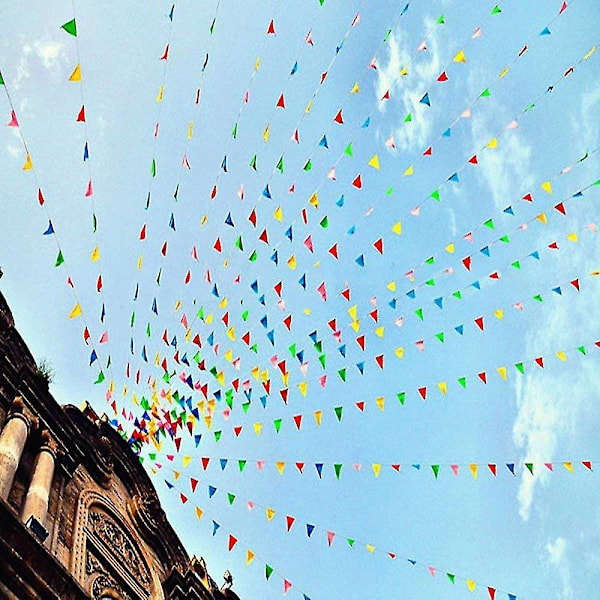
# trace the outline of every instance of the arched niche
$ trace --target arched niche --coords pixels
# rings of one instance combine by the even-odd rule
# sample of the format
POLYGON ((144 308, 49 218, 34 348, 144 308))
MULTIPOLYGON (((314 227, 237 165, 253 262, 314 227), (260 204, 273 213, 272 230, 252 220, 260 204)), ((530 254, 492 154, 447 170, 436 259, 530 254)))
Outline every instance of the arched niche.
POLYGON ((120 513, 110 500, 97 491, 89 490, 82 492, 78 500, 75 518, 74 542, 71 563, 71 570, 74 577, 90 595, 93 600, 164 600, 160 579, 149 565, 142 550, 143 546, 139 537, 129 524, 126 516, 120 513))

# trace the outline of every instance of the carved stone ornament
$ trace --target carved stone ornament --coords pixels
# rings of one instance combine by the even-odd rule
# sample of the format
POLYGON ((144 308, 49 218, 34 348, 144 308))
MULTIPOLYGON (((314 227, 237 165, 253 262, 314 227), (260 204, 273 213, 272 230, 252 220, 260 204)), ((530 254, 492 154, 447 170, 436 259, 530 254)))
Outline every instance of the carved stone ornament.
POLYGON ((105 600, 108 598, 116 598, 120 600, 132 600, 130 595, 111 577, 109 575, 101 574, 95 578, 92 585, 92 596, 93 600, 105 600))
POLYGON ((143 588, 148 589, 151 583, 150 576, 143 566, 144 564, 138 550, 134 546, 121 527, 105 514, 98 512, 90 511, 88 517, 88 522, 91 530, 107 547, 112 552, 115 557, 143 588))

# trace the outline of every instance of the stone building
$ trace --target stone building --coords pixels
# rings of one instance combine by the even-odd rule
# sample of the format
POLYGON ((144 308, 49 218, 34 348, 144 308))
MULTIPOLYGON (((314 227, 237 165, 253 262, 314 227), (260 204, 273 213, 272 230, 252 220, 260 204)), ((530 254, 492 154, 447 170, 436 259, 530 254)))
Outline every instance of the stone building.
POLYGON ((13 317, 4 297, 0 292, 0 598, 16 600, 44 599, 89 600, 240 600, 231 589, 232 580, 229 575, 221 589, 209 575, 202 558, 189 557, 177 535, 167 520, 151 481, 131 449, 104 417, 99 417, 89 406, 82 411, 72 405, 60 406, 51 395, 44 378, 39 375, 34 359, 14 325, 13 317))

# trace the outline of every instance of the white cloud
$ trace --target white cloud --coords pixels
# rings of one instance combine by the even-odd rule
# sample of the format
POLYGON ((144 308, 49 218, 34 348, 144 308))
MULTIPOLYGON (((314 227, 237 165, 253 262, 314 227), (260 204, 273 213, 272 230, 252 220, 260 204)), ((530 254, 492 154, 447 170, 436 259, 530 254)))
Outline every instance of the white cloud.
POLYGON ((562 580, 562 588, 556 596, 557 600, 571 600, 574 596, 571 580, 571 573, 567 553, 567 549, 568 545, 566 540, 562 537, 558 537, 554 542, 548 542, 546 548, 548 555, 548 561, 551 566, 555 568, 562 580))
MULTIPOLYGON (((414 53, 402 36, 402 32, 395 32, 390 37, 388 44, 389 52, 387 62, 382 61, 378 68, 378 77, 376 83, 376 93, 380 99, 388 89, 395 109, 402 117, 394 133, 396 145, 400 151, 422 150, 422 146, 430 136, 433 125, 432 119, 425 118, 428 107, 420 102, 431 83, 440 72, 439 45, 434 32, 427 40, 427 49, 417 53, 412 61, 411 57, 414 53), (404 66, 408 66, 409 76, 399 76, 400 71, 404 66), (403 120, 410 111, 412 118, 411 124, 404 124, 403 120)), ((434 22, 425 18, 425 30, 431 30, 434 22)), ((386 103, 381 103, 379 107, 382 112, 386 109, 386 103)))
POLYGON ((22 153, 22 149, 19 147, 15 146, 11 144, 7 144, 6 149, 10 155, 16 158, 17 157, 22 153))
POLYGON ((39 40, 33 43, 38 58, 40 58, 45 68, 49 69, 54 67, 62 59, 63 55, 64 44, 54 41, 45 39, 47 40, 39 40))

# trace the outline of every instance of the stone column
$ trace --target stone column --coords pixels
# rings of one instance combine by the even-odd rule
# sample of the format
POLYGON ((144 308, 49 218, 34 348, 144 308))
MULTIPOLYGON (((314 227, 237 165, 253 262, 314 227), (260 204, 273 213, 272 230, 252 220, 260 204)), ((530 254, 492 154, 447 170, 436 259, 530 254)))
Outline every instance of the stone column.
POLYGON ((35 462, 31 480, 24 503, 22 510, 22 521, 26 522, 30 516, 33 516, 44 526, 48 509, 49 497, 54 475, 56 456, 56 452, 52 444, 48 432, 42 433, 42 444, 35 462))
POLYGON ((21 398, 17 397, 14 401, 3 428, 0 437, 0 498, 6 501, 10 492, 13 482, 29 432, 30 425, 30 421, 23 413, 24 404, 21 398))

